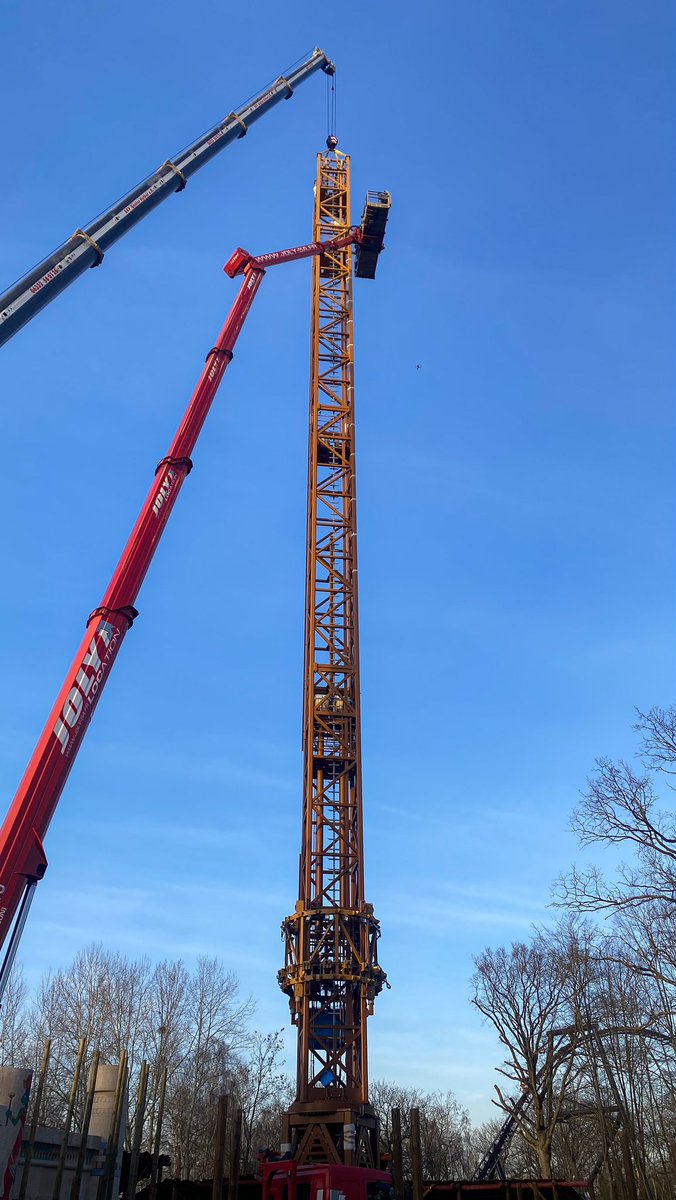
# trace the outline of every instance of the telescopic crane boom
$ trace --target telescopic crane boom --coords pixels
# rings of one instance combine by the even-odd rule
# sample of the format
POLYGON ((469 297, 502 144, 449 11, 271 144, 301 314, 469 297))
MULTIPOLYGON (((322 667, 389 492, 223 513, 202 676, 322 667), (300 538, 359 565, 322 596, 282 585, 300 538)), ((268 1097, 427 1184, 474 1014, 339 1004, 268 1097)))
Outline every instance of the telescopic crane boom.
POLYGON ((283 99, 289 99, 296 87, 318 70, 333 75, 335 68, 324 52, 317 47, 308 58, 282 76, 239 109, 232 112, 185 149, 166 161, 155 171, 83 229, 78 228, 69 239, 0 296, 0 346, 10 339, 15 333, 73 281, 88 268, 100 265, 107 250, 133 226, 171 194, 184 189, 189 178, 224 147, 247 134, 249 126, 283 99))
POLYGON ((369 231, 354 227, 341 237, 255 257, 238 248, 224 268, 230 276, 244 275, 239 292, 213 349, 209 353, 198 382, 167 455, 160 462, 138 518, 100 606, 89 615, 86 631, 0 831, 0 947, 5 943, 11 923, 15 922, 0 972, 0 1001, 16 954, 37 882, 43 877, 48 864, 42 843, 87 727, 126 634, 137 615, 135 601, 184 480, 192 468, 191 455, 267 267, 327 253, 338 247, 370 240, 369 231))

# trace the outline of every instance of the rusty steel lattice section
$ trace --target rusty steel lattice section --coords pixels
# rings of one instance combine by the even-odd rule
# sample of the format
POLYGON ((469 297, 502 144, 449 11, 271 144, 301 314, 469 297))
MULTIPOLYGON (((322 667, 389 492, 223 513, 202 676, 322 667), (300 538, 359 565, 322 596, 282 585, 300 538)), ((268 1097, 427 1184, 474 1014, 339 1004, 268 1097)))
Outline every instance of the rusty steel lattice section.
MULTIPOLYGON (((377 1119, 367 1100, 367 1018, 386 979, 376 956, 380 928, 364 898, 354 430, 352 282, 352 247, 348 246, 313 260, 304 704, 304 785, 299 895, 295 913, 284 921, 285 966, 279 973, 280 985, 289 998, 293 1022, 298 1028, 297 1098, 287 1115, 285 1137, 296 1160, 377 1164, 377 1119)), ((350 160, 337 150, 318 155, 313 239, 326 241, 350 230, 350 160)))

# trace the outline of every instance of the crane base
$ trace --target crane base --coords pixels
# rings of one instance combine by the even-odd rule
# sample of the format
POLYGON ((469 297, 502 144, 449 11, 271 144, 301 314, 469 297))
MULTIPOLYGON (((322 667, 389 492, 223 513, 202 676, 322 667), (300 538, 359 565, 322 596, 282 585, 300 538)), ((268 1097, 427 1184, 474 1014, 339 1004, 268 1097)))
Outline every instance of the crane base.
POLYGON ((368 1104, 356 1109, 308 1111, 308 1105, 291 1107, 284 1118, 283 1131, 283 1140, 290 1148, 292 1158, 299 1164, 317 1162, 375 1168, 379 1167, 379 1135, 377 1114, 368 1104))

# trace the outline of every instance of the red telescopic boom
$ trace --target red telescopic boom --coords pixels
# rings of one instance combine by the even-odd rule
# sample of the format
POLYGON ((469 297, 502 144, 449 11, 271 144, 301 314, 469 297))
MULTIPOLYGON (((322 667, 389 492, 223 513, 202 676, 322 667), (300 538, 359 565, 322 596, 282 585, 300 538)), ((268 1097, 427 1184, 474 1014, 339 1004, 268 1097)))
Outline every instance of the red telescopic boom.
POLYGON ((0 1000, 13 963, 35 888, 48 866, 42 843, 87 727, 126 634, 137 614, 135 601, 180 490, 192 466, 191 455, 267 266, 320 254, 358 239, 358 230, 348 236, 322 243, 314 243, 256 258, 238 248, 224 269, 232 276, 244 273, 243 283, 214 348, 210 351, 196 388, 166 457, 159 463, 153 483, 100 606, 89 617, 85 633, 0 832, 0 945, 4 944, 9 926, 16 921, 0 973, 0 1000))

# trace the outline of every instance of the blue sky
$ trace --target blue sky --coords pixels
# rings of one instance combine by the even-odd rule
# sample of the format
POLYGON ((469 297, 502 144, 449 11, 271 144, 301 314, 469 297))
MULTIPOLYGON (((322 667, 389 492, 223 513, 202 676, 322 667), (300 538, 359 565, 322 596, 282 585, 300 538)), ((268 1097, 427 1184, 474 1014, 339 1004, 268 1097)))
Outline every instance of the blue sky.
MULTIPOLYGON (((381 961, 393 982, 370 1025, 371 1075, 455 1091, 477 1119, 487 1115, 499 1050, 468 1004, 472 956, 547 919, 550 883, 576 854, 567 819, 596 754, 630 754, 633 707, 669 703, 673 676, 673 6, 660 0, 453 0, 443 3, 235 5, 39 2, 2 11, 5 183, 0 196, 0 284, 9 284, 110 202, 317 44, 338 63, 338 139, 352 157, 355 217, 366 188, 389 188, 394 200, 387 249, 375 282, 355 285, 367 895, 382 923, 381 961)), ((132 955, 220 954, 258 998, 260 1027, 287 1026, 287 1007, 274 979, 283 957, 278 924, 294 906, 300 818, 300 750, 309 267, 299 263, 268 274, 194 458, 195 464, 139 599, 140 618, 127 639, 47 838, 50 869, 38 892, 21 956, 31 980, 95 937, 132 955)), ((97 604, 235 291, 221 269, 236 244, 261 252, 308 240, 316 153, 326 138, 325 78, 308 82, 139 226, 0 352, 4 423, 0 614, 0 769, 8 805, 91 611, 97 604)))

